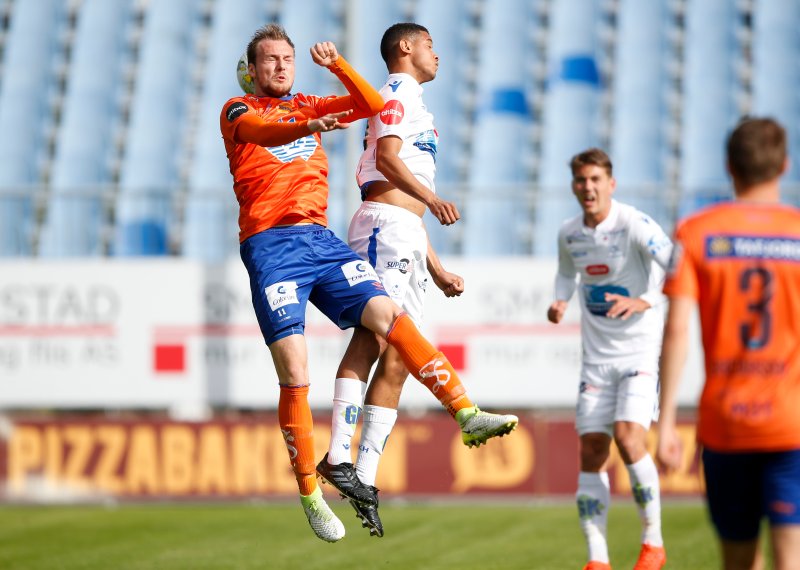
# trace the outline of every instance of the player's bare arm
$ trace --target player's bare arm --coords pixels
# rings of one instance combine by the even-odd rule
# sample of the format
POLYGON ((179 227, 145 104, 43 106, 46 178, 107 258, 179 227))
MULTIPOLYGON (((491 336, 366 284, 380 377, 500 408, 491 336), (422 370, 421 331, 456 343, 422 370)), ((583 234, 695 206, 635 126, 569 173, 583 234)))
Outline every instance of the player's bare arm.
POLYGON ((464 289, 464 281, 462 277, 456 274, 446 271, 443 267, 429 240, 428 245, 427 260, 428 270, 434 283, 448 298, 462 295, 464 289))
POLYGON ((668 473, 677 470, 681 465, 682 445, 677 433, 676 426, 677 394, 688 349, 688 336, 690 316, 694 301, 686 297, 671 297, 665 327, 659 367, 661 387, 660 392, 660 406, 659 431, 656 458, 664 471, 668 473))
POLYGON ((562 320, 565 313, 568 305, 567 301, 557 300, 552 303, 548 309, 547 313, 547 317, 550 322, 557 324, 562 320))
POLYGON ((634 298, 618 294, 606 293, 605 300, 614 303, 605 315, 610 318, 619 318, 622 320, 626 320, 635 314, 643 312, 651 308, 650 303, 641 298, 634 298))
POLYGON ((439 197, 425 185, 421 184, 399 157, 403 142, 399 137, 393 136, 381 137, 377 142, 376 155, 376 167, 389 183, 376 182, 370 187, 369 199, 402 207, 422 216, 426 206, 442 225, 451 225, 460 219, 460 214, 454 203, 443 200, 439 197))

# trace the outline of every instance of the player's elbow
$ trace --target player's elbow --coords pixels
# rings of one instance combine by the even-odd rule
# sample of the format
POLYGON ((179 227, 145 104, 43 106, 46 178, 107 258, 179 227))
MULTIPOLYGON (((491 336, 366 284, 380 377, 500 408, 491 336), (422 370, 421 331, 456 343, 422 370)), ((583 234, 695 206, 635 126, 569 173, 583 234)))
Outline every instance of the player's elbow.
POLYGON ((390 175, 393 170, 392 166, 394 157, 390 153, 382 152, 379 149, 376 153, 375 166, 378 171, 385 176, 390 175))
POLYGON ((371 91, 365 94, 365 101, 368 107, 369 113, 369 117, 378 113, 383 109, 384 103, 383 99, 379 93, 373 89, 371 91))

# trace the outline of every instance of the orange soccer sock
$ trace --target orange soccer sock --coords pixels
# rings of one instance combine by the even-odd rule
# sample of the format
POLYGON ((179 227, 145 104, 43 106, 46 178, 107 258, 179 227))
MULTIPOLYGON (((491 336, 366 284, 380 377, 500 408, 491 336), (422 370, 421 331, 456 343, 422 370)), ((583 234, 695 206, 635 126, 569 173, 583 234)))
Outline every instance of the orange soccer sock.
POLYGON ((307 398, 309 389, 309 385, 297 386, 280 385, 280 394, 278 410, 280 428, 284 438, 292 467, 298 483, 299 490, 302 495, 310 495, 317 487, 314 457, 313 422, 311 411, 307 398))
POLYGON ((461 409, 473 406, 460 379, 447 358, 422 336, 410 317, 405 312, 396 318, 387 336, 387 342, 398 350, 408 370, 423 384, 432 392, 453 417, 461 409))

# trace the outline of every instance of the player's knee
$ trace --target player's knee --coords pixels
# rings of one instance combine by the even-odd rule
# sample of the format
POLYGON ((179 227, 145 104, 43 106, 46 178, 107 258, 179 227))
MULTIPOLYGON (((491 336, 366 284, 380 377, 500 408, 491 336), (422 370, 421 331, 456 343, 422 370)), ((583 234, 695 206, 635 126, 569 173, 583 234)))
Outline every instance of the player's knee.
POLYGON ((645 439, 639 433, 629 431, 621 433, 615 433, 615 442, 625 463, 630 464, 634 463, 643 457, 646 452, 645 439))
POLYGON ((581 471, 597 471, 601 469, 609 457, 610 438, 604 434, 587 434, 580 437, 580 447, 581 471))

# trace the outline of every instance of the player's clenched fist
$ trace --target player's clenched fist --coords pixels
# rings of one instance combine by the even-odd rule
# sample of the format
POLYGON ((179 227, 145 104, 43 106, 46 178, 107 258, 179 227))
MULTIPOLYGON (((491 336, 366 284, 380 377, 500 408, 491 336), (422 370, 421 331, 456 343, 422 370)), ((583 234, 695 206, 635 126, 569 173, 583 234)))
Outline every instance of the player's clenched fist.
POLYGON ((339 56, 338 52, 334 43, 328 41, 314 44, 310 49, 312 60, 318 65, 325 67, 332 65, 337 60, 339 56))
POLYGON ((567 302, 562 300, 554 301, 548 309, 547 316, 549 321, 556 324, 560 322, 564 315, 567 307, 567 302))

